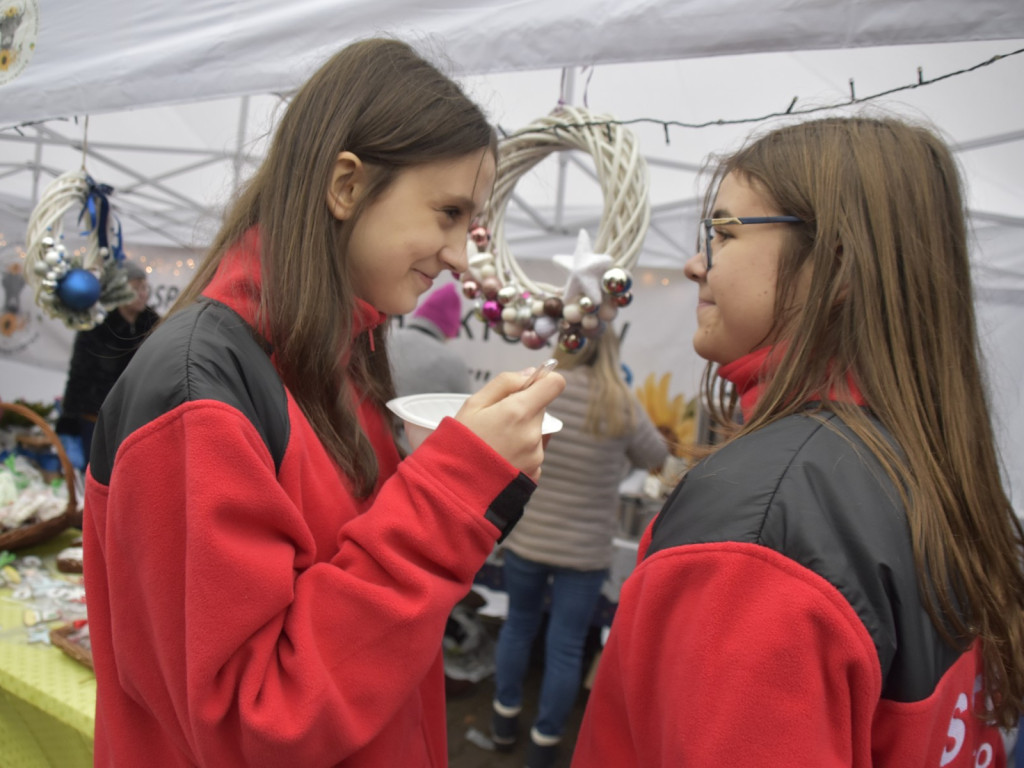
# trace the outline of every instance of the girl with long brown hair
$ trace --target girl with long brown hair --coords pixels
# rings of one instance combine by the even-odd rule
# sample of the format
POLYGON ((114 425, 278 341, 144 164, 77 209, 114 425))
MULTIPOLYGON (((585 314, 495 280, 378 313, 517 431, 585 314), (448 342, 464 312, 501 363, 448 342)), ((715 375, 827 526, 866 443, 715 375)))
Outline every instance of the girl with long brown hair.
POLYGON ((573 766, 761 765, 866 766, 1004 766, 1024 700, 1024 581, 1021 528, 1003 488, 987 403, 973 310, 967 228, 957 167, 948 148, 933 132, 893 118, 826 118, 774 130, 720 161, 709 189, 698 251, 684 269, 698 287, 696 351, 709 362, 705 395, 725 432, 724 441, 690 469, 642 540, 640 564, 625 586, 580 737, 573 766))
POLYGON ((512 749, 519 738, 520 714, 524 701, 524 683, 535 641, 547 616, 544 638, 544 667, 536 714, 527 731, 525 764, 531 768, 551 768, 556 762, 565 727, 580 690, 586 641, 613 558, 613 541, 620 505, 619 486, 625 474, 633 467, 651 470, 661 466, 669 453, 666 442, 626 383, 620 361, 618 337, 611 326, 573 353, 560 348, 555 353, 567 387, 550 409, 565 425, 547 446, 542 477, 522 521, 502 545, 504 586, 508 596, 508 609, 495 650, 495 693, 492 718, 492 739, 499 749, 512 749))
POLYGON ((441 272, 465 270, 468 227, 489 196, 495 175, 495 133, 481 112, 452 81, 401 41, 382 39, 352 43, 325 63, 292 99, 260 168, 231 208, 203 266, 168 316, 141 348, 101 409, 87 480, 84 533, 86 586, 97 685, 96 766, 442 766, 447 762, 442 640, 446 619, 495 544, 515 525, 540 473, 543 410, 565 384, 550 375, 522 392, 522 373, 496 376, 401 463, 383 407, 393 394, 384 334, 386 315, 409 313, 441 272))

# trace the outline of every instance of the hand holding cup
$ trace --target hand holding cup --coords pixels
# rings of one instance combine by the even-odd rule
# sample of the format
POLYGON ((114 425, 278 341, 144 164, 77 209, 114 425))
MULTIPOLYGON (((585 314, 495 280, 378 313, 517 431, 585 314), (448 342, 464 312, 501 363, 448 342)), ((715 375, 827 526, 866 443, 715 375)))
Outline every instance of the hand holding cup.
POLYGON ((530 382, 530 375, 543 370, 520 372, 505 372, 494 378, 476 393, 468 398, 454 417, 480 437, 512 465, 535 481, 539 478, 546 440, 541 428, 546 407, 564 390, 565 381, 562 376, 549 372, 553 366, 546 364, 546 369, 530 382))

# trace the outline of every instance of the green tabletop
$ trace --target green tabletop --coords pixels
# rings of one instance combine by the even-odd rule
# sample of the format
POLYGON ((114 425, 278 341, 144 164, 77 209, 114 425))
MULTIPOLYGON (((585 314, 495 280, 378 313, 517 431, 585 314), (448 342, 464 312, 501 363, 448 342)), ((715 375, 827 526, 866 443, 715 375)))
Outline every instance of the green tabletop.
MULTIPOLYGON (((96 681, 91 669, 69 657, 57 647, 29 642, 23 614, 29 605, 13 600, 10 588, 0 590, 0 764, 6 768, 40 768, 47 765, 56 768, 87 768, 92 765, 96 681)), ((80 533, 77 529, 70 529, 46 543, 16 552, 19 557, 30 554, 40 555, 47 564, 80 533)), ((81 577, 67 576, 73 580, 81 577)))

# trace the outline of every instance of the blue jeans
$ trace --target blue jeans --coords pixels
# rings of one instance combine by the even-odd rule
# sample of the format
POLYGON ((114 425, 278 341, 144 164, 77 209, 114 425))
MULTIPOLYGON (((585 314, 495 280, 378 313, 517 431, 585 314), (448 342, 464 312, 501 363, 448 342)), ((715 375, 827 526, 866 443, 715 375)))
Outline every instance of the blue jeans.
POLYGON ((1021 718, 1018 724, 1018 734, 1015 754, 1014 765, 1015 768, 1024 768, 1024 718, 1021 718))
POLYGON ((542 623, 549 580, 551 601, 549 621, 545 639, 544 665, 537 718, 533 726, 544 736, 561 736, 580 687, 584 646, 603 583, 608 573, 607 569, 583 571, 546 565, 525 559, 506 549, 503 553, 505 585, 509 599, 508 616, 500 631, 496 651, 496 699, 504 706, 517 707, 522 705, 524 679, 529 663, 534 640, 542 623))

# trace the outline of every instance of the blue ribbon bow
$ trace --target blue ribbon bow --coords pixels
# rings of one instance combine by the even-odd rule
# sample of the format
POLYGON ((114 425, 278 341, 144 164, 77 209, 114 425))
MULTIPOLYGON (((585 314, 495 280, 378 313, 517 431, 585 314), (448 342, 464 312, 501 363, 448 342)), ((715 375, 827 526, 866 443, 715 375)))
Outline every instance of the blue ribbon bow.
POLYGON ((99 246, 108 248, 116 261, 121 262, 125 259, 120 222, 112 212, 108 196, 114 192, 113 188, 106 184, 99 184, 87 175, 86 180, 88 190, 85 202, 79 216, 78 221, 80 225, 84 216, 89 215, 90 229, 81 233, 85 235, 94 230, 97 232, 97 239, 99 246), (109 227, 112 219, 114 227, 114 239, 112 243, 108 241, 109 227))

